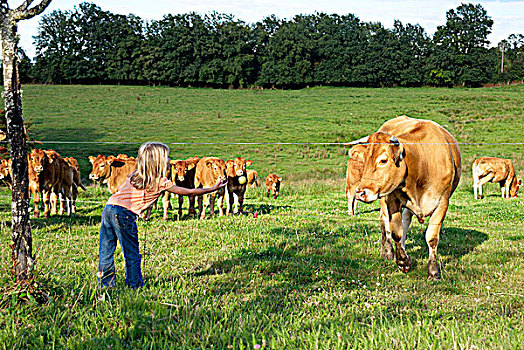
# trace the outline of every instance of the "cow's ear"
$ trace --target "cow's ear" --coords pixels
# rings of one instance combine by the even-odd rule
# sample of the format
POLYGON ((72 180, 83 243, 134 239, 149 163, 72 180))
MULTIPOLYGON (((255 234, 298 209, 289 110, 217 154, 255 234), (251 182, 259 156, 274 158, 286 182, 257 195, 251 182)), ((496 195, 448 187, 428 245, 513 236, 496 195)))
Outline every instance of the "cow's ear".
POLYGON ((113 156, 108 156, 106 160, 108 164, 111 164, 117 159, 113 156))
POLYGON ((227 160, 225 164, 226 164, 226 167, 229 167, 234 164, 234 160, 227 160))
POLYGON ((196 167, 197 163, 198 163, 199 159, 191 159, 193 160, 186 161, 186 164, 187 170, 190 170, 196 167))
POLYGON ((391 136, 390 141, 392 143, 393 147, 393 159, 396 165, 398 166, 401 160, 402 161, 403 160, 405 155, 405 151, 403 146, 398 140, 395 136, 391 136))
POLYGON ((253 161, 251 160, 247 160, 245 164, 247 165, 245 166, 248 166, 252 165, 253 161))

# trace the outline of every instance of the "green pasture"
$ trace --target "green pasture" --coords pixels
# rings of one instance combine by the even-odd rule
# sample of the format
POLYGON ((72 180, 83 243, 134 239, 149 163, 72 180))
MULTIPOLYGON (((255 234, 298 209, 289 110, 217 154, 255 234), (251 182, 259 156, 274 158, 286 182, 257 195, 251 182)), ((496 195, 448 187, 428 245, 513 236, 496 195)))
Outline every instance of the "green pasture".
POLYGON ((39 295, 17 295, 10 274, 10 191, 0 188, 0 260, 0 349, 60 348, 295 349, 522 349, 524 342, 524 202, 522 198, 502 199, 497 185, 485 185, 485 200, 472 200, 471 163, 478 156, 512 157, 520 179, 524 174, 524 146, 510 143, 524 143, 524 86, 476 89, 396 88, 387 89, 317 88, 298 90, 225 90, 114 86, 53 86, 27 85, 23 93, 25 119, 30 123, 31 139, 43 141, 38 147, 51 148, 79 160, 87 192, 80 192, 77 215, 32 219, 33 246, 37 261, 37 282, 47 294, 47 303, 38 305, 39 295), (119 281, 113 290, 98 290, 96 279, 100 214, 110 192, 89 182, 89 155, 127 153, 134 156, 140 143, 151 140, 188 145, 171 144, 171 158, 213 155, 226 159, 240 155, 255 161, 252 166, 263 178, 271 170, 284 178, 279 199, 266 198, 264 188, 248 189, 244 216, 213 217, 203 221, 186 218, 161 221, 161 209, 156 209, 150 222, 139 221, 145 287, 135 292, 124 287, 123 257, 118 247, 116 256, 119 281), (380 259, 378 204, 358 204, 356 217, 348 217, 344 179, 348 146, 303 143, 337 143, 357 139, 374 131, 386 120, 401 114, 435 121, 446 127, 461 144, 463 170, 461 183, 453 198, 442 231, 438 257, 442 272, 441 282, 426 281, 427 248, 423 234, 427 224, 413 223, 405 246, 415 265, 407 275, 399 272, 394 263, 380 259), (236 142, 265 144, 259 145, 231 145, 236 142))

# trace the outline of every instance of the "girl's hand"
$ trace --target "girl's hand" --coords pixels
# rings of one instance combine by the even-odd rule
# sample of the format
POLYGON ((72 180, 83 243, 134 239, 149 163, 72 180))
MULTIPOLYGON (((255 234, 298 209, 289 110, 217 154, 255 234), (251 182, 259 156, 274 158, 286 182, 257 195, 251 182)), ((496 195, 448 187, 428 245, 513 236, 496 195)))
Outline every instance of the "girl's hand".
POLYGON ((217 190, 221 188, 226 186, 227 184, 227 182, 222 182, 221 178, 220 180, 219 178, 218 180, 212 188, 212 189, 217 190))

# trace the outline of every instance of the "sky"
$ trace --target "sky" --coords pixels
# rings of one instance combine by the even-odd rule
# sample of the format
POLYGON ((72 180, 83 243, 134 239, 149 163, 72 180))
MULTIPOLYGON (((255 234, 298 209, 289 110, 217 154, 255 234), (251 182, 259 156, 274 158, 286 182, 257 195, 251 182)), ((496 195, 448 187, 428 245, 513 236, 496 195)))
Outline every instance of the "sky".
MULTIPOLYGON (((433 35, 438 25, 445 25, 447 11, 470 1, 434 0, 276 0, 150 0, 93 0, 88 2, 96 3, 103 10, 118 14, 134 14, 146 20, 160 19, 166 14, 172 14, 194 12, 201 14, 207 14, 213 11, 220 13, 231 14, 247 23, 253 23, 261 20, 265 17, 273 14, 282 19, 290 19, 299 14, 311 14, 315 12, 335 13, 341 15, 352 13, 361 20, 367 22, 380 22, 387 28, 392 28, 395 19, 401 20, 404 24, 408 23, 421 25, 429 35, 433 35)), ((488 0, 470 2, 482 5, 494 22, 492 32, 488 37, 493 47, 511 34, 524 34, 524 0, 488 0)), ((30 57, 34 57, 35 53, 33 38, 38 32, 38 23, 42 16, 58 9, 65 11, 72 9, 83 1, 71 0, 53 0, 41 16, 19 22, 20 45, 30 57)), ((22 1, 8 0, 11 9, 17 7, 22 1)), ((41 0, 34 0, 35 5, 41 0)))

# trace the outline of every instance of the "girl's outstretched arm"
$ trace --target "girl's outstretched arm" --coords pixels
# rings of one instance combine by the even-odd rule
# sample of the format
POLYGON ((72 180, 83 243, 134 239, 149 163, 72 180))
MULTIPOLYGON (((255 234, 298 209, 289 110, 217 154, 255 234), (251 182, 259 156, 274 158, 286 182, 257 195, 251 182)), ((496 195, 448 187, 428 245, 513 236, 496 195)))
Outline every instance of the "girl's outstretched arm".
POLYGON ((166 190, 169 192, 174 193, 179 195, 183 195, 187 196, 192 195, 200 195, 215 191, 221 188, 226 186, 228 184, 225 182, 223 183, 219 180, 215 185, 209 188, 199 188, 191 189, 173 185, 172 187, 166 190))

